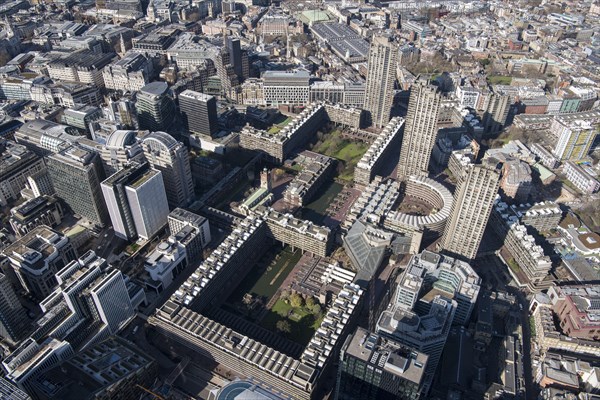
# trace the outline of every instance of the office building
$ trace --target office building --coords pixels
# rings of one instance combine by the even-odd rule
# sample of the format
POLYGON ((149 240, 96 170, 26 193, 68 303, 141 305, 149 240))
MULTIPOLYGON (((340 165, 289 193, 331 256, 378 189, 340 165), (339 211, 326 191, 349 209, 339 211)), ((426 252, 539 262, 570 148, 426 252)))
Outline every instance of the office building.
POLYGON ((212 136, 218 131, 218 120, 216 99, 212 96, 190 90, 186 90, 178 95, 179 105, 185 126, 190 132, 208 136, 212 136))
POLYGON ((220 93, 232 98, 240 85, 240 79, 236 73, 233 65, 232 64, 231 56, 228 49, 225 46, 217 55, 215 62, 216 66, 217 76, 220 82, 220 93))
POLYGON ((188 264, 202 258, 203 249, 211 242, 211 235, 209 221, 208 219, 181 208, 176 208, 167 216, 170 235, 174 237, 180 243, 185 247, 188 264))
POLYGON ((497 161, 493 158, 488 158, 481 164, 469 164, 463 169, 456 188, 450 218, 447 223, 439 246, 450 255, 470 260, 475 258, 498 191, 500 176, 497 161))
POLYGON ((440 110, 441 96, 437 87, 419 81, 412 86, 410 95, 405 127, 400 153, 400 157, 397 172, 398 177, 407 177, 413 175, 427 175, 428 171, 430 158, 437 136, 438 115, 440 110))
POLYGON ((310 102, 317 102, 324 101, 329 102, 334 104, 338 104, 343 103, 344 89, 344 84, 332 81, 315 81, 310 83, 310 102))
POLYGON ((397 298, 405 288, 409 294, 414 297, 415 302, 411 308, 401 301, 395 301, 381 314, 377 323, 377 333, 390 338, 404 345, 409 346, 427 355, 428 359, 424 373, 422 394, 427 395, 430 391, 435 372, 444 349, 452 324, 456 307, 456 301, 450 299, 442 294, 436 294, 431 298, 420 298, 419 308, 414 308, 420 286, 414 287, 415 283, 412 275, 406 275, 411 277, 399 284, 397 291, 397 298))
POLYGON ((129 241, 139 238, 146 239, 150 238, 166 225, 169 209, 165 189, 161 172, 150 168, 149 163, 131 163, 130 165, 119 171, 101 183, 102 191, 116 236, 129 241))
MULTIPOLYGON (((421 277, 433 294, 442 294, 457 302, 453 324, 466 326, 468 325, 481 289, 481 279, 470 264, 451 257, 425 250, 421 253, 412 257, 407 268, 407 275, 417 276, 421 277)), ((403 289, 399 289, 397 301, 402 303, 406 300, 403 296, 407 293, 403 289)), ((413 300, 405 304, 410 307, 413 300)), ((401 282, 408 282, 407 279, 401 282)))
POLYGON ((31 400, 31 397, 29 395, 7 380, 3 378, 0 378, 0 398, 12 400, 31 400))
POLYGON ((553 150, 553 154, 561 161, 579 161, 587 156, 594 141, 599 131, 599 125, 588 120, 581 119, 577 120, 571 120, 561 117, 555 117, 550 126, 550 132, 559 139, 553 150))
POLYGON ((174 235, 160 242, 155 248, 146 258, 144 262, 144 269, 149 275, 149 280, 147 285, 159 293, 170 286, 173 281, 185 268, 188 264, 188 259, 184 245, 178 242, 174 235))
POLYGON ((25 308, 21 304, 9 279, 4 273, 0 272, 0 338, 14 344, 23 339, 29 332, 29 322, 25 308))
POLYGON ((64 200, 74 213, 93 223, 102 225, 108 222, 108 215, 101 191, 100 184, 105 176, 100 157, 97 153, 89 150, 79 145, 73 145, 58 153, 54 154, 47 158, 47 167, 57 196, 64 200))
POLYGON ((119 337, 115 336, 94 345, 61 363, 43 372, 34 382, 33 389, 36 396, 50 400, 112 399, 117 400, 124 400, 138 398, 146 393, 142 388, 151 388, 157 376, 158 366, 154 360, 132 343, 119 337))
POLYGON ((39 156, 47 156, 61 151, 78 141, 81 137, 78 130, 76 128, 63 125, 44 119, 36 119, 23 124, 15 133, 15 138, 16 142, 25 146, 39 156))
POLYGON ((42 225, 35 228, 24 236, 5 248, 2 253, 9 261, 24 290, 30 293, 39 300, 48 296, 54 289, 57 283, 55 274, 67 264, 78 257, 69 239, 60 233, 42 225))
POLYGON ((198 36, 191 32, 184 32, 177 37, 176 42, 169 47, 166 54, 169 61, 176 64, 180 71, 186 70, 191 71, 195 70, 199 67, 201 68, 206 66, 208 61, 211 65, 216 60, 219 49, 208 40, 198 40, 198 36))
MULTIPOLYGON (((137 113, 135 109, 134 102, 129 98, 121 98, 118 100, 109 99, 106 111, 108 120, 116 123, 119 129, 136 129, 138 126, 137 113)), ((99 142, 103 142, 96 137, 92 131, 92 137, 99 142)))
POLYGON ((109 64, 114 56, 114 53, 98 53, 88 50, 84 50, 73 52, 67 52, 59 58, 53 60, 47 64, 48 75, 51 79, 69 82, 77 82, 91 84, 100 88, 104 87, 104 82, 102 74, 102 69, 109 64))
POLYGON ((74 127, 84 132, 89 132, 89 124, 101 118, 102 116, 102 112, 100 108, 88 105, 79 105, 65 110, 60 121, 66 125, 74 127))
POLYGON ((600 321, 598 320, 596 302, 600 294, 600 288, 593 285, 575 285, 561 287, 557 286, 553 286, 548 289, 548 295, 552 303, 554 312, 560 322, 560 327, 568 337, 590 340, 596 340, 600 339, 600 334, 598 330, 600 327, 600 321))
POLYGON ((29 338, 22 342, 17 349, 6 357, 2 362, 4 368, 7 373, 6 378, 13 383, 21 390, 30 394, 34 392, 34 387, 36 379, 39 375, 49 368, 58 364, 74 354, 72 347, 68 342, 59 340, 50 337, 39 343, 36 340, 29 338))
POLYGON ((33 173, 27 177, 27 185, 31 192, 32 196, 39 197, 45 195, 51 195, 56 194, 50 177, 47 169, 45 168, 41 170, 33 173))
POLYGON ((403 273, 397 278, 397 285, 393 291, 389 306, 381 314, 377 323, 377 333, 428 355, 428 361, 425 367, 423 382, 423 395, 428 395, 432 381, 447 340, 451 325, 468 326, 480 289, 481 279, 469 264, 429 251, 424 251, 420 254, 413 256, 403 273))
POLYGON ((367 113, 367 118, 369 123, 377 127, 383 127, 389 122, 394 95, 394 84, 396 75, 397 59, 397 48, 396 44, 392 42, 390 38, 379 36, 375 36, 372 40, 368 58, 368 73, 366 83, 364 108, 367 113))
POLYGON ((53 83, 36 84, 31 87, 31 100, 50 105, 55 105, 63 107, 75 107, 79 105, 98 106, 102 104, 103 100, 100 91, 100 87, 92 83, 85 83, 61 81, 57 81, 53 83))
POLYGON ((149 54, 151 56, 160 56, 166 54, 167 50, 175 41, 177 37, 181 32, 180 29, 172 27, 163 27, 138 36, 132 39, 132 51, 145 54, 149 54))
POLYGON ((153 75, 153 62, 144 55, 139 53, 132 53, 130 52, 121 59, 112 64, 106 66, 103 70, 103 77, 106 88, 110 90, 118 90, 124 92, 130 91, 131 92, 138 91, 151 82, 153 75))
POLYGON ((45 313, 52 314, 52 310, 62 307, 69 309, 69 315, 52 330, 53 336, 63 338, 69 341, 74 348, 86 347, 95 342, 111 335, 115 335, 130 321, 136 316, 123 275, 120 271, 109 266, 104 259, 98 256, 91 249, 78 259, 72 261, 55 274, 58 287, 46 298, 39 305, 45 313))
POLYGON ((505 126, 510 108, 510 96, 498 93, 490 93, 484 97, 483 103, 478 107, 482 120, 485 135, 489 137, 499 134, 503 127, 505 126))
POLYGON ((167 133, 158 131, 151 133, 143 138, 141 143, 145 157, 153 169, 161 172, 168 202, 170 208, 189 205, 194 200, 194 187, 187 148, 167 133))
POLYGON ((340 352, 340 364, 338 370, 335 396, 336 400, 352 400, 356 399, 369 400, 416 400, 420 398, 425 369, 428 359, 427 355, 393 340, 371 332, 359 327, 354 333, 348 336, 340 352))
POLYGON ((102 163, 107 177, 120 170, 133 161, 140 162, 144 162, 144 154, 140 137, 144 135, 138 131, 128 130, 116 130, 109 134, 101 150, 100 155, 102 159, 102 163))
POLYGON ((264 100, 266 105, 277 106, 281 104, 286 105, 304 105, 308 103, 310 96, 310 74, 306 71, 287 72, 277 71, 265 71, 262 76, 263 80, 264 100))
POLYGON ((241 81, 244 79, 243 67, 242 62, 242 52, 240 40, 241 39, 228 37, 226 39, 227 49, 229 53, 229 58, 230 62, 234 69, 235 73, 241 81))
POLYGON ((33 175, 44 169, 44 164, 43 160, 25 146, 12 141, 0 140, 0 206, 5 206, 19 197, 21 190, 25 188, 27 182, 28 176, 33 175))
POLYGON ((137 113, 139 128, 152 131, 163 131, 167 130, 173 121, 175 111, 175 107, 172 99, 168 94, 168 85, 164 82, 153 82, 144 86, 137 94, 137 100, 135 105, 137 113))
POLYGON ((598 296, 598 287, 591 285, 570 285, 558 287, 554 286, 549 288, 547 295, 541 294, 536 295, 531 301, 530 310, 535 323, 536 341, 539 345, 542 352, 546 352, 551 349, 585 355, 600 356, 600 344, 598 340, 598 321, 595 315, 594 303, 598 296))
POLYGON ((22 237, 37 226, 44 225, 54 228, 60 224, 64 216, 63 208, 59 201, 53 196, 42 195, 44 196, 35 197, 10 210, 9 222, 13 231, 17 237, 22 237))

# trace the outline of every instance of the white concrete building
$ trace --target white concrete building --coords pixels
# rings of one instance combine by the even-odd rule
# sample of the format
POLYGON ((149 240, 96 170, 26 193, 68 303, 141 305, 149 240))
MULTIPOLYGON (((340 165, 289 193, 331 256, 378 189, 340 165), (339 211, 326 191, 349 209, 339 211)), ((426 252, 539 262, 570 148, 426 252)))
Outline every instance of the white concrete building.
POLYGON ((169 213, 167 198, 161 172, 150 169, 148 163, 132 165, 117 172, 102 183, 102 191, 106 202, 113 227, 116 235, 127 240, 132 240, 138 238, 149 239, 167 224, 167 217, 169 213))
POLYGON ((600 188, 600 182, 580 165, 570 161, 569 161, 564 164, 563 171, 569 181, 575 185, 581 191, 586 194, 591 194, 597 192, 600 188))

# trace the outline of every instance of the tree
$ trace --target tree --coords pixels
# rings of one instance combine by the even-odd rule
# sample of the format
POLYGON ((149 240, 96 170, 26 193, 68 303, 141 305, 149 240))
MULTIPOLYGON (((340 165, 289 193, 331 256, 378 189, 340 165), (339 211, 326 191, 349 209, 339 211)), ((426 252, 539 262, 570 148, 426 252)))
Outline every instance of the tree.
POLYGON ((276 324, 276 330, 281 333, 285 334, 289 334, 291 332, 291 328, 290 323, 286 320, 279 320, 276 324))
POLYGON ((320 315, 322 311, 321 306, 318 304, 314 304, 311 308, 310 306, 311 313, 316 317, 320 316, 320 315))
POLYGON ((306 307, 310 309, 316 304, 314 297, 310 296, 305 300, 306 307))
POLYGON ((292 293, 294 294, 290 295, 290 304, 294 307, 302 307, 304 304, 304 300, 301 295, 300 295, 297 293, 292 293))
POLYGON ((282 290, 279 297, 282 300, 286 300, 288 299, 290 295, 288 291, 286 290, 282 290))

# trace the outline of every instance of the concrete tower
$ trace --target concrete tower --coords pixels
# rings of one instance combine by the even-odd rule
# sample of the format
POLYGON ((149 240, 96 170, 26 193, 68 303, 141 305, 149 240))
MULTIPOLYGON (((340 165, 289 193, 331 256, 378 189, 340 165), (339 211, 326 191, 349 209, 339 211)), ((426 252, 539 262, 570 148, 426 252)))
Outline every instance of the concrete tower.
POLYGON ((367 112, 367 117, 372 125, 379 127, 385 126, 389 120, 394 96, 394 84, 396 72, 398 50, 396 44, 392 42, 391 38, 381 36, 377 36, 372 39, 368 61, 368 72, 366 84, 364 108, 367 112))
POLYGON ((430 157, 437 137, 437 125, 441 99, 441 95, 436 87, 420 81, 412 86, 409 102, 403 141, 401 146, 399 162, 397 172, 397 177, 407 177, 413 175, 427 175, 430 157))
POLYGON ((443 252, 460 259, 471 260, 475 258, 497 194, 499 186, 500 171, 497 160, 491 158, 486 160, 481 164, 470 164, 464 167, 454 195, 454 200, 450 219, 446 226, 439 246, 443 252))

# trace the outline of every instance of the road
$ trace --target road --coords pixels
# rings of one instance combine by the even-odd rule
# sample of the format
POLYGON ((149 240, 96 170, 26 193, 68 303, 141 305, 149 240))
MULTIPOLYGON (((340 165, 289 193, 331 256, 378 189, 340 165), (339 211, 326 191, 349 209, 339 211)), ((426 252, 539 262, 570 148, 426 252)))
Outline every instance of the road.
POLYGON ((526 398, 529 400, 537 399, 537 387, 534 383, 532 371, 531 352, 532 343, 529 322, 529 301, 526 295, 516 284, 508 273, 508 268, 496 255, 490 255, 478 260, 477 266, 478 270, 483 276, 492 277, 494 282, 493 286, 494 290, 503 291, 515 296, 520 307, 519 314, 522 331, 523 364, 526 394, 526 398))

